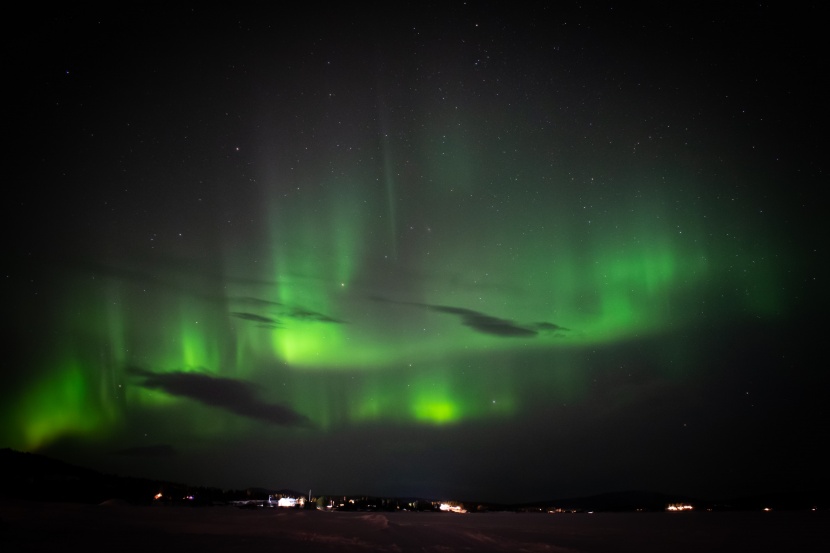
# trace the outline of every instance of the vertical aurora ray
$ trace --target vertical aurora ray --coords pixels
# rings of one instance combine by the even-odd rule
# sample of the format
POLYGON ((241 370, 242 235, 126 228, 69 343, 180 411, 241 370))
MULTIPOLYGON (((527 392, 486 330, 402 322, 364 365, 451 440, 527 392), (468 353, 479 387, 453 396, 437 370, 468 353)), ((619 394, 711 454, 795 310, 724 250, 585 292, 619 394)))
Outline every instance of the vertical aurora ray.
POLYGON ((283 204, 277 200, 273 200, 269 218, 271 225, 271 251, 265 254, 273 260, 274 271, 270 280, 274 283, 270 290, 264 290, 268 301, 274 305, 279 324, 272 334, 273 351, 277 358, 296 366, 307 364, 323 363, 338 356, 339 351, 347 347, 345 340, 344 321, 340 313, 342 297, 351 284, 364 256, 365 232, 361 214, 364 209, 359 200, 358 183, 346 178, 328 181, 320 186, 331 193, 326 197, 301 200, 314 204, 314 208, 283 204), (307 217, 307 213, 315 213, 314 217, 307 217))
POLYGON ((173 324, 175 340, 180 344, 181 350, 179 354, 171 353, 171 367, 184 371, 207 371, 211 373, 220 373, 223 364, 220 350, 223 340, 221 324, 216 324, 222 320, 220 311, 212 309, 201 309, 193 302, 185 299, 179 309, 179 320, 173 324))
POLYGON ((114 423, 114 417, 112 411, 99 394, 94 383, 90 382, 89 367, 74 361, 65 361, 51 370, 28 390, 12 409, 12 420, 17 428, 16 436, 12 440, 13 445, 29 450, 38 449, 56 439, 73 435, 100 435, 114 423))
MULTIPOLYGON (((780 272, 769 260, 776 258, 776 250, 764 236, 770 232, 762 228, 751 230, 756 246, 752 260, 742 263, 747 251, 739 245, 716 237, 723 222, 715 220, 706 205, 679 210, 673 205, 696 205, 687 199, 654 192, 650 197, 644 192, 627 201, 594 197, 581 200, 586 210, 568 211, 554 195, 548 202, 534 201, 520 189, 509 192, 517 198, 503 202, 490 221, 483 219, 470 227, 459 225, 444 229, 443 246, 430 249, 430 265, 440 266, 451 279, 432 288, 424 301, 431 304, 457 305, 524 322, 542 319, 571 329, 568 339, 557 344, 613 343, 637 336, 644 336, 697 323, 701 312, 729 311, 732 307, 712 301, 712 289, 725 288, 742 276, 738 266, 751 267, 754 279, 748 289, 758 290, 757 294, 746 293, 746 308, 760 315, 774 312, 782 294, 774 288, 782 284, 780 272)), ((456 219, 469 225, 471 218, 464 203, 453 206, 460 212, 456 219)), ((550 342, 536 341, 543 347, 551 347, 550 342)))
POLYGON ((102 438, 118 427, 122 420, 125 390, 122 374, 124 336, 122 322, 115 307, 118 295, 114 286, 105 286, 103 294, 90 282, 73 277, 66 282, 75 293, 62 298, 61 309, 56 309, 50 324, 59 330, 45 346, 28 360, 37 378, 28 382, 25 388, 14 401, 7 420, 11 425, 11 445, 31 450, 41 448, 56 440, 69 436, 93 436, 102 438))
POLYGON ((388 110, 379 97, 378 101, 380 105, 378 118, 380 123, 380 144, 383 166, 382 176, 385 189, 387 212, 386 216, 388 237, 392 258, 398 260, 397 213, 397 201, 395 172, 392 149, 390 143, 388 115, 388 110))
POLYGON ((228 338, 224 303, 197 287, 176 286, 174 274, 161 286, 113 275, 102 277, 93 279, 76 277, 66 282, 73 293, 66 296, 60 309, 55 309, 52 325, 57 330, 46 352, 29 361, 37 367, 37 378, 31 381, 11 408, 12 444, 27 449, 37 449, 68 437, 104 439, 132 419, 137 412, 170 410, 181 424, 201 429, 190 434, 215 436, 238 423, 219 416, 213 425, 201 427, 204 416, 192 401, 136 385, 129 372, 132 367, 153 372, 197 372, 218 375, 236 373, 228 338))

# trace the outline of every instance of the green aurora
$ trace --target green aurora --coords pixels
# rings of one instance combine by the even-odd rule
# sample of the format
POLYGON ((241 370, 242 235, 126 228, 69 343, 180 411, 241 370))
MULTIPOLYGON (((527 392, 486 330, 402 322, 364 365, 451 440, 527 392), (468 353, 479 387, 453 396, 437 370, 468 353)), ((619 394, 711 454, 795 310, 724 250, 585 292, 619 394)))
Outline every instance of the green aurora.
POLYGON ((109 471, 229 486, 267 485, 325 488, 363 493, 458 495, 496 499, 549 494, 669 487, 714 490, 811 478, 816 439, 810 422, 824 418, 826 378, 812 360, 821 342, 814 319, 827 308, 819 187, 824 185, 822 141, 803 131, 824 99, 805 75, 769 37, 781 32, 766 6, 718 26, 706 17, 558 8, 526 14, 464 3, 445 9, 389 16, 317 15, 295 25, 271 14, 227 16, 207 8, 154 17, 155 9, 112 19, 60 14, 37 32, 36 46, 18 59, 13 134, 20 137, 25 177, 10 195, 4 268, 5 334, 12 345, 0 386, 0 447, 44 453, 109 471))
MULTIPOLYGON (((674 198, 657 197, 658 182, 651 193, 638 191, 633 199, 614 198, 594 221, 583 211, 549 210, 547 203, 522 214, 518 208, 469 226, 467 198, 451 202, 452 191, 420 210, 434 214, 428 228, 399 228, 397 245, 384 242, 386 221, 360 206, 360 197, 383 197, 384 183, 350 176, 346 195, 338 185, 325 186, 310 200, 299 199, 277 211, 277 201, 265 202, 270 228, 246 249, 221 252, 226 265, 211 273, 176 266, 149 276, 123 271, 78 271, 52 324, 59 339, 48 348, 48 358, 39 359, 38 379, 28 383, 4 420, 12 420, 11 447, 34 450, 66 435, 104 435, 119 431, 130 408, 173 409, 191 399, 137 386, 125 369, 135 366, 158 372, 189 372, 262 382, 268 399, 304 414, 322 431, 380 419, 438 426, 487 417, 510 418, 539 407, 522 396, 522 367, 511 365, 510 352, 540 351, 551 355, 550 371, 534 375, 534 385, 549 390, 554 397, 577 397, 584 386, 578 351, 682 330, 715 317, 775 319, 784 315, 786 282, 779 269, 786 254, 756 238, 752 256, 729 238, 728 225, 705 207, 673 211, 674 198), (236 258, 256 258, 259 272, 240 274, 236 258), (465 322, 465 313, 495 324, 491 330, 465 322), (497 367, 483 359, 502 359, 497 367)), ((512 203, 526 206, 528 201, 513 193, 512 203)))

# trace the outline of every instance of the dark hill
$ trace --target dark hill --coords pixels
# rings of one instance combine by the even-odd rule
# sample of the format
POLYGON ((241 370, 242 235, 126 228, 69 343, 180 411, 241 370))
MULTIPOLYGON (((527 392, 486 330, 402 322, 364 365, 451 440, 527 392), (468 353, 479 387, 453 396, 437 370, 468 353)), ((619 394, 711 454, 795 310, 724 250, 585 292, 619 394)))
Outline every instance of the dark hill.
POLYGON ((149 504, 153 502, 199 504, 224 502, 245 497, 245 492, 220 490, 215 488, 196 487, 178 483, 105 474, 87 468, 83 468, 38 454, 19 452, 7 448, 0 450, 0 497, 11 499, 22 499, 40 501, 71 502, 99 504, 106 501, 119 500, 134 504, 149 504), (160 498, 156 499, 157 494, 161 494, 160 498))
POLYGON ((551 511, 556 510, 586 512, 590 511, 601 512, 663 511, 667 505, 681 503, 697 505, 703 503, 699 500, 684 496, 642 491, 623 491, 606 493, 592 496, 569 498, 522 504, 519 508, 523 510, 551 511))

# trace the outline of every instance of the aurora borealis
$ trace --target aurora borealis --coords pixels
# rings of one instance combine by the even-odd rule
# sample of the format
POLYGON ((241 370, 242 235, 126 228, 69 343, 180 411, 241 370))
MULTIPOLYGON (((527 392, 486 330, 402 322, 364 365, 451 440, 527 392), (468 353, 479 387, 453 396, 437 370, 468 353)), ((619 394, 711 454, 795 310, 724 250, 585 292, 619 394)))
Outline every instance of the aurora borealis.
POLYGON ((438 7, 334 10, 289 20, 274 11, 132 8, 40 15, 34 43, 13 48, 21 177, 7 203, 4 286, 10 354, 2 379, 0 446, 49 454, 111 472, 229 487, 266 486, 358 493, 522 500, 627 489, 656 489, 702 495, 804 487, 828 482, 817 457, 828 416, 816 318, 827 306, 818 189, 825 181, 818 129, 819 97, 807 69, 818 63, 810 21, 766 7, 681 13, 571 7, 517 13, 490 3, 452 3, 438 7))

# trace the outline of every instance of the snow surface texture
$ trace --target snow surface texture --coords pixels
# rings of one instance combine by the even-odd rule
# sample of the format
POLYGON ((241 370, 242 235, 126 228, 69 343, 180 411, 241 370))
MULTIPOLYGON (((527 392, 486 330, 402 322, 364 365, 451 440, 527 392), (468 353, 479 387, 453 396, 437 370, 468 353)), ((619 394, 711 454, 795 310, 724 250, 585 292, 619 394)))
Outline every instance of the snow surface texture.
POLYGON ((88 552, 101 551, 196 551, 207 553, 214 551, 347 552, 545 552, 554 553, 613 552, 691 552, 830 551, 830 514, 826 512, 719 513, 537 514, 493 513, 460 515, 441 513, 358 513, 263 509, 244 510, 231 507, 182 508, 172 507, 133 507, 120 504, 86 505, 17 502, 0 504, 0 548, 4 551, 55 551, 66 548, 88 552))

